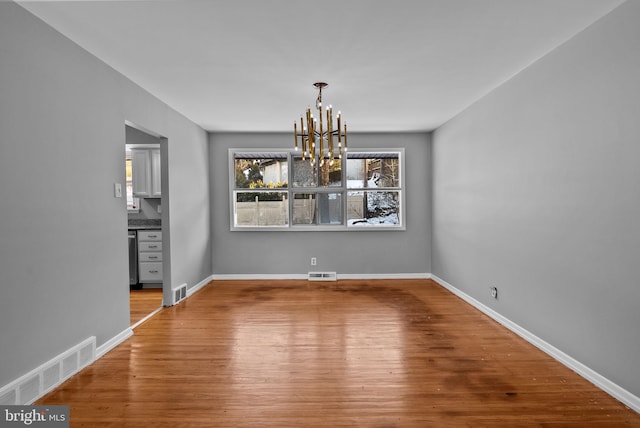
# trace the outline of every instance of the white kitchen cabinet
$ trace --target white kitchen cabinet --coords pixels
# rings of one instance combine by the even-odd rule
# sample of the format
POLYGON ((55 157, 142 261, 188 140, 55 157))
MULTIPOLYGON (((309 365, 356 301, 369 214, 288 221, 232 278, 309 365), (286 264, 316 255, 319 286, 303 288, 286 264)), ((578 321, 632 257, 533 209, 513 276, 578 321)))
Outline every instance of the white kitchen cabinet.
POLYGON ((162 258, 162 232, 159 230, 139 230, 137 234, 138 240, 138 251, 139 283, 161 283, 163 279, 162 258))
POLYGON ((161 197, 161 162, 160 149, 150 149, 151 172, 150 189, 151 193, 151 197, 161 197))
POLYGON ((131 149, 132 169, 132 182, 133 196, 143 198, 157 198, 161 197, 161 172, 160 149, 156 148, 136 148, 131 149))

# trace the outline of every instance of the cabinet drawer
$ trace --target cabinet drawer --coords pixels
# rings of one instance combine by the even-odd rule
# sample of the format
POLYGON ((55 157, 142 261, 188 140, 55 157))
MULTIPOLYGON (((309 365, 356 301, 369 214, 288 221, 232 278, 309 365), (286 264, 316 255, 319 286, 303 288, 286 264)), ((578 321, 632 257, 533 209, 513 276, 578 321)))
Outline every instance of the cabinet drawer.
POLYGON ((162 262, 139 262, 139 282, 162 282, 163 276, 162 266, 162 262))
POLYGON ((155 262, 162 261, 162 253, 160 252, 140 252, 139 255, 139 261, 142 262, 155 262))
POLYGON ((141 241, 161 241, 162 239, 162 232, 159 230, 139 230, 138 233, 138 240, 141 241))
POLYGON ((146 252, 161 252, 162 250, 162 243, 160 242, 139 242, 138 245, 138 249, 139 253, 146 252))

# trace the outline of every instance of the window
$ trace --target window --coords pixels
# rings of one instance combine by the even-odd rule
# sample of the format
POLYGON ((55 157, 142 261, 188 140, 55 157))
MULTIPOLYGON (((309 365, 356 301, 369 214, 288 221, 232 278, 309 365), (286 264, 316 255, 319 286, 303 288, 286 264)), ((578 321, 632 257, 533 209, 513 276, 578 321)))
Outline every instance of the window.
POLYGON ((348 189, 347 196, 347 221, 349 226, 397 226, 401 224, 400 213, 401 194, 400 189, 400 157, 398 153, 350 153, 347 162, 347 184, 348 189))
POLYGON ((308 158, 303 160, 299 152, 280 150, 263 151, 230 149, 231 230, 364 230, 373 228, 380 229, 404 230, 402 187, 402 159, 404 151, 400 149, 384 151, 362 150, 349 152, 346 159, 326 159, 322 163, 318 158, 313 165, 308 158))
POLYGON ((131 151, 127 149, 126 154, 125 162, 126 180, 126 187, 127 209, 129 213, 139 213, 139 198, 133 196, 133 180, 131 151))
POLYGON ((236 153, 233 160, 235 185, 233 207, 234 205, 234 227, 280 227, 289 225, 288 182, 288 157, 286 153, 236 153))

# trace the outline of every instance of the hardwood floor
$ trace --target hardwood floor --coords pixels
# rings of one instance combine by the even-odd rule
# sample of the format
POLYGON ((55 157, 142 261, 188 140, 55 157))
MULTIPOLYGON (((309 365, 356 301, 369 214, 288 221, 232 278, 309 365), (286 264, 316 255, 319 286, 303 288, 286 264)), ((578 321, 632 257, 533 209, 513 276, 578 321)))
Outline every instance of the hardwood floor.
POLYGON ((134 336, 39 401, 39 404, 70 404, 71 427, 446 427, 455 426, 488 427, 566 426, 573 427, 640 427, 640 416, 584 379, 429 280, 336 281, 332 282, 283 281, 215 281, 177 306, 164 309, 136 329, 134 336))
POLYGON ((148 289, 130 290, 130 325, 134 325, 153 312, 162 306, 162 288, 150 288, 148 289))

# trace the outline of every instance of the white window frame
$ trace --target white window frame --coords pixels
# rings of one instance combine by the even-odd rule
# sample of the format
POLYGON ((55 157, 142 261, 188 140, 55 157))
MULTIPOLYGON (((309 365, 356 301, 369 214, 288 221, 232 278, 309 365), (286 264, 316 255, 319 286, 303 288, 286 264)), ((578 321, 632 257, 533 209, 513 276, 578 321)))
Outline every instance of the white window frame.
MULTIPOLYGON (((140 198, 133 196, 133 176, 125 176, 125 190, 127 202, 127 212, 133 214, 139 213, 140 209, 140 198)), ((128 169, 129 167, 132 174, 132 162, 131 145, 128 145, 125 151, 125 162, 129 164, 128 169)))
MULTIPOLYGON (((229 176, 229 197, 230 231, 272 231, 276 232, 305 231, 321 232, 332 231, 406 231, 405 204, 405 175, 404 148, 382 149, 349 149, 349 153, 362 153, 371 154, 374 159, 376 154, 397 154, 400 172, 398 187, 383 187, 372 190, 362 187, 350 187, 347 182, 347 167, 341 170, 342 175, 341 186, 294 187, 292 183, 293 179, 293 157, 300 157, 300 152, 293 151, 288 149, 240 149, 230 148, 228 152, 229 176), (240 189, 235 187, 235 164, 236 154, 247 156, 254 154, 261 156, 272 154, 279 156, 287 155, 288 178, 286 187, 273 189, 267 188, 251 189, 256 192, 282 192, 287 193, 288 210, 288 219, 287 224, 281 225, 257 226, 244 226, 236 224, 236 194, 247 189, 240 189), (349 225, 347 217, 348 193, 354 191, 390 191, 399 193, 399 224, 386 224, 382 225, 362 224, 349 225), (293 224, 293 198, 295 193, 338 193, 342 194, 342 224, 293 224)), ((316 197, 316 211, 318 201, 316 197)))

